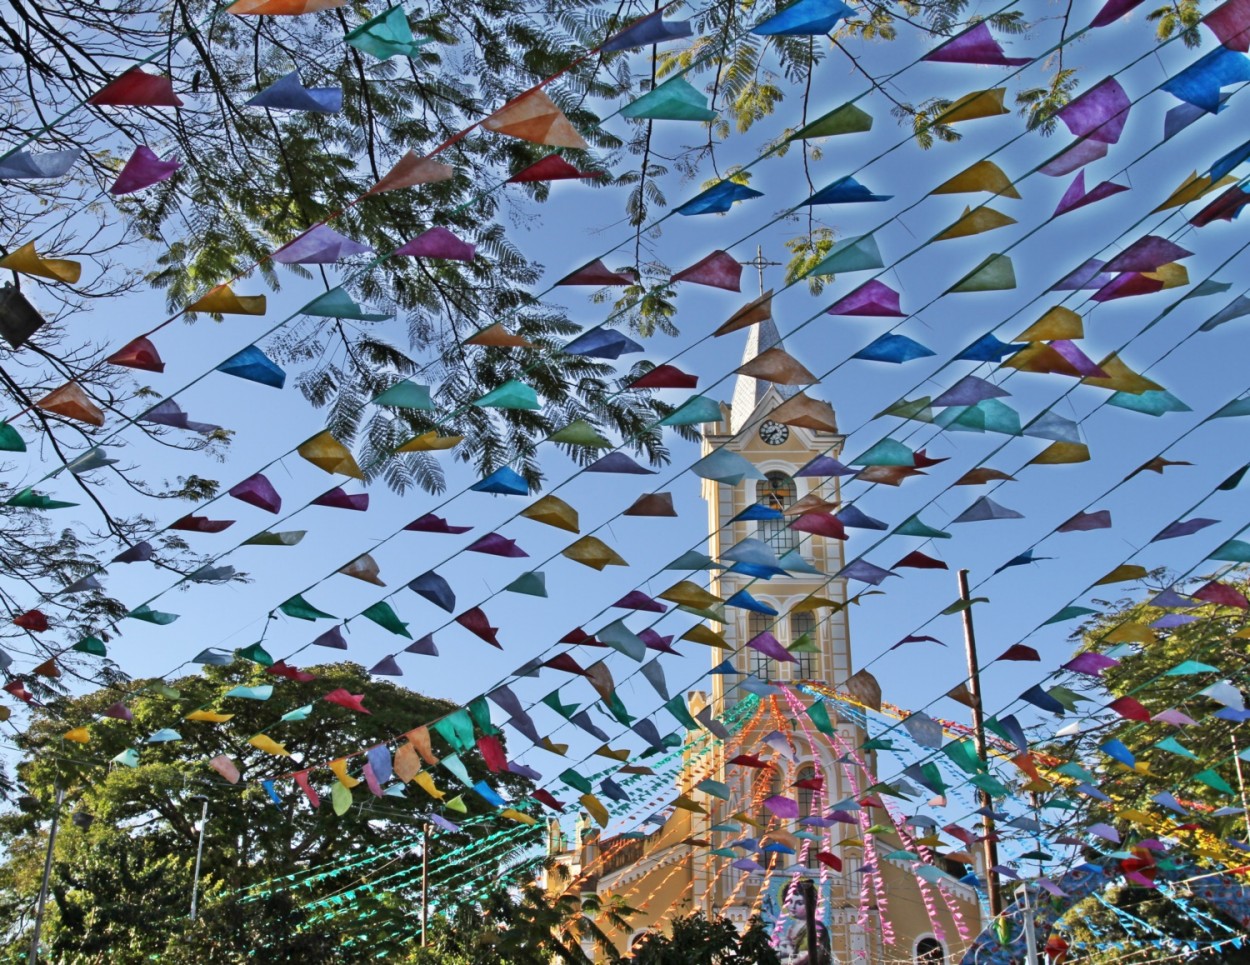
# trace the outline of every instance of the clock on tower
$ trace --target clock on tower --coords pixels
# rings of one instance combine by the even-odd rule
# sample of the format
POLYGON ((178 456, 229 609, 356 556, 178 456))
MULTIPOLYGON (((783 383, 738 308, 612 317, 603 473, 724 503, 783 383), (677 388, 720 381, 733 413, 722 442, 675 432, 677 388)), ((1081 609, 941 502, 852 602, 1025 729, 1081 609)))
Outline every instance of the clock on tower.
POLYGON ((789 436, 789 428, 784 424, 770 420, 766 420, 759 426, 759 435, 762 441, 769 445, 775 446, 784 444, 789 436))

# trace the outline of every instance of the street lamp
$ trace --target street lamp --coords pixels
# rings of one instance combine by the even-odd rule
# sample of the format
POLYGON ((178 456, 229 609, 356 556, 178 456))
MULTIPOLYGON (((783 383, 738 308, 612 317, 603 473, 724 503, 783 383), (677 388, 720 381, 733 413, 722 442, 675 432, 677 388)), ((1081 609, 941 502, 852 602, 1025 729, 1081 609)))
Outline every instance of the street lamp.
POLYGON ((194 922, 197 918, 198 881, 200 872, 209 801, 206 795, 195 795, 189 800, 202 802, 202 806, 197 853, 194 870, 190 912, 190 919, 194 922))

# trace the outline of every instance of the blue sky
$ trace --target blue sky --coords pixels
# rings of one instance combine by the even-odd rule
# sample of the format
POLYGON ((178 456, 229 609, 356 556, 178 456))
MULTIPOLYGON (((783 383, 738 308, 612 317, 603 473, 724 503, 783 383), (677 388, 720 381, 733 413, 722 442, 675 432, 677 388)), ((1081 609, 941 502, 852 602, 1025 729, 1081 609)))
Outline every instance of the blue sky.
MULTIPOLYGON (((843 496, 870 514, 897 524, 913 512, 941 530, 984 489, 945 488, 1007 440, 1001 435, 945 432, 872 416, 899 398, 940 392, 974 367, 965 361, 939 370, 953 354, 990 328, 1006 341, 1060 301, 1085 315, 1085 351, 1096 360, 1127 342, 1126 361, 1161 382, 1194 411, 1156 418, 1101 405, 1107 393, 1086 386, 1057 401, 1072 385, 1062 376, 1015 375, 1004 385, 1025 420, 1049 406, 1080 423, 1094 459, 1083 466, 1031 467, 992 496, 1026 518, 955 526, 952 539, 933 546, 896 536, 866 558, 886 567, 915 547, 971 571, 977 584, 1245 387, 1238 322, 1188 338, 1200 323, 1240 293, 1246 257, 1214 270, 1242 244, 1239 221, 1179 233, 1183 216, 1164 211, 1131 228, 1193 170, 1201 171, 1245 136, 1247 108, 1240 97, 1156 149, 1173 96, 1150 90, 1200 55, 1173 42, 1118 76, 1135 103, 1123 139, 1086 172, 1089 186, 1113 177, 1133 189, 1047 224, 1010 249, 1019 285, 1015 291, 945 296, 898 329, 933 349, 936 356, 898 366, 845 359, 894 322, 814 315, 871 276, 838 277, 819 298, 797 285, 776 296, 773 313, 790 352, 817 374, 839 367, 813 394, 834 404, 854 456, 887 434, 948 461, 897 489, 847 484, 843 496), (1139 338, 1134 336, 1186 289, 1099 305, 1045 290, 1087 258, 1123 247, 1148 231, 1168 235, 1196 253, 1185 262, 1194 285, 1210 275, 1235 284, 1228 293, 1189 301, 1139 338)), ((579 476, 558 493, 582 513, 584 531, 608 521, 600 535, 632 565, 596 573, 562 559, 547 565, 548 600, 498 593, 512 578, 567 545, 568 535, 521 519, 503 528, 532 558, 508 561, 453 552, 523 508, 522 499, 460 493, 476 477, 447 458, 450 502, 439 514, 477 528, 466 538, 404 533, 375 553, 385 581, 394 588, 434 566, 453 584, 462 607, 484 601, 506 650, 500 654, 456 628, 438 636, 441 658, 403 657, 404 683, 432 694, 467 700, 578 625, 597 628, 619 614, 597 615, 632 587, 658 593, 680 574, 648 578, 705 534, 706 512, 689 466, 696 448, 673 438, 673 465, 653 477, 579 476), (615 520, 638 494, 640 485, 674 493, 677 520, 615 520)), ((817 216, 844 238, 874 230, 888 269, 881 279, 901 291, 905 310, 926 305, 988 254, 1003 251, 1047 220, 1070 180, 1033 174, 1018 184, 1023 199, 992 202, 1019 223, 988 234, 934 245, 893 264, 984 196, 925 197, 934 186, 986 155, 1016 178, 1071 141, 1068 133, 1025 135, 1017 114, 961 124, 962 141, 921 151, 894 122, 881 94, 858 102, 877 119, 872 133, 827 140, 810 174, 817 189, 849 173, 892 202, 820 208, 817 216)), ((251 585, 201 586, 167 593, 152 605, 183 617, 167 629, 128 621, 110 654, 134 676, 169 671, 206 646, 231 648, 255 642, 271 608, 446 499, 413 492, 401 498, 375 484, 366 515, 313 507, 279 528, 309 530, 297 549, 248 548, 223 560, 253 575, 251 585)), ((1005 650, 1177 518, 1244 461, 1247 432, 1237 419, 1200 427, 1167 456, 1195 464, 1137 478, 1094 507, 1112 510, 1112 530, 1053 537, 1037 552, 1057 559, 1006 571, 977 592, 991 599, 976 609, 983 660, 1005 650)), ((214 373, 178 398, 192 417, 238 430, 225 464, 138 443, 125 452, 151 482, 199 473, 232 485, 321 427, 322 418, 290 386, 282 392, 214 373)), ((543 207, 521 202, 504 213, 511 240, 545 266, 544 285, 622 242, 630 247, 605 258, 613 268, 630 262, 631 232, 620 220, 625 189, 558 183, 543 207)), ((799 151, 759 165, 751 184, 766 195, 721 216, 669 219, 647 245, 676 270, 741 237, 731 254, 785 260, 783 241, 804 229, 802 222, 760 227, 807 196, 799 151)), ((686 285, 678 296, 680 336, 650 338, 645 357, 660 362, 690 348, 675 364, 700 375, 700 390, 727 400, 746 334, 699 341, 756 292, 754 271, 746 269, 742 296, 686 285)), ((308 300, 316 289, 292 279, 270 298, 268 316, 170 326, 156 340, 169 369, 148 383, 162 393, 190 381, 308 300)), ((906 570, 851 614, 856 664, 876 658, 955 599, 954 573, 906 570)), ((947 616, 925 629, 951 646, 915 645, 873 664, 888 699, 906 708, 925 705, 963 678, 958 616, 947 616)), ((1087 88, 1153 47, 1153 29, 1139 9, 1123 21, 1080 38, 1065 55, 1087 88)), ((1195 536, 1152 546, 1133 561, 1205 573, 1204 555, 1243 526, 1241 493, 1219 493, 1195 513, 1223 521, 1195 536)), ((995 86, 1011 69, 922 63, 890 82, 887 89, 908 103, 995 86)), ((999 709, 1069 654, 1061 625, 1030 638, 1044 663, 995 665, 986 674, 987 707, 999 709)), ((97 307, 84 327, 112 350, 165 315, 160 297, 147 293, 97 307)), ((717 148, 721 169, 750 161, 781 128, 798 125, 799 92, 790 90, 774 117, 717 148)), ((814 76, 810 118, 861 94, 866 82, 834 51, 814 76)), ((214 552, 270 525, 272 519, 227 497, 207 513, 240 521, 222 536, 188 536, 197 549, 214 552)), ((894 44, 848 44, 877 78, 908 65, 924 47, 905 25, 894 44)), ((376 588, 337 575, 308 595, 315 604, 338 615, 354 614, 380 596, 376 588)), ((324 490, 329 478, 293 457, 267 473, 291 508, 324 490)), ((110 568, 107 585, 122 601, 138 603, 169 584, 167 574, 140 566, 110 568)), ((369 666, 395 645, 395 637, 357 620, 347 656, 369 666)), ((278 619, 269 628, 265 646, 284 657, 328 626, 278 619)), ((1058 26, 1051 7, 1024 9, 1041 20, 1028 37, 1009 39, 1009 54, 1029 53, 1053 44, 1058 26)), ((395 604, 416 635, 446 622, 440 610, 404 591, 395 604)), ((703 647, 665 662, 673 689, 695 682, 708 666, 703 647)), ((1014 473, 1046 443, 1016 438, 986 464, 1014 473)), ((702 137, 702 126, 660 121, 655 126, 661 155, 702 137)), ((558 300, 589 327, 608 313, 581 289, 563 289, 558 300)), ((575 475, 573 463, 550 447, 544 463, 551 486, 575 475)), ((626 706, 650 708, 659 700, 637 677, 621 689, 626 706)), ((697 193, 698 184, 669 175, 662 187, 673 205, 697 193)), ((35 446, 17 473, 34 480, 47 471, 46 453, 35 446)), ((1048 70, 1034 66, 1007 82, 1009 93, 1043 82, 1048 70)), ((140 505, 110 479, 104 495, 109 505, 140 505)), ((96 525, 86 506, 59 515, 62 525, 96 525)), ((872 547, 876 534, 853 531, 848 559, 872 547)), ((965 710, 946 700, 932 712, 962 720, 965 710)), ((132 266, 149 266, 157 253, 134 247, 132 266)), ((1086 23, 1095 5, 1078 2, 1072 23, 1086 23)), ((555 676, 518 688, 541 697, 555 676)), ((315 649, 301 654, 303 663, 339 655, 315 649)), ((638 161, 623 155, 609 165, 618 174, 638 161)), ((160 506, 163 524, 187 510, 160 506)), ((258 280, 237 283, 239 293, 258 293, 258 280)), ((623 135, 628 123, 618 116, 605 124, 623 135)), ((45 487, 72 500, 68 483, 45 487)), ((774 267, 765 284, 781 284, 774 267)))

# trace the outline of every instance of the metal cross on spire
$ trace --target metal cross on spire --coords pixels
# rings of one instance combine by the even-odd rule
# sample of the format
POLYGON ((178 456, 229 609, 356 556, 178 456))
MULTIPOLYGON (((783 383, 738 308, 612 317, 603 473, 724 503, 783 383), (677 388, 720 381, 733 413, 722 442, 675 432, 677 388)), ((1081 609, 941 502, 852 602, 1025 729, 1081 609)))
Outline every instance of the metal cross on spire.
POLYGON ((785 263, 765 260, 762 251, 762 246, 757 245, 757 253, 754 260, 743 262, 744 266, 750 265, 757 268, 758 276, 759 294, 762 296, 764 292, 764 268, 773 266, 780 267, 785 263))

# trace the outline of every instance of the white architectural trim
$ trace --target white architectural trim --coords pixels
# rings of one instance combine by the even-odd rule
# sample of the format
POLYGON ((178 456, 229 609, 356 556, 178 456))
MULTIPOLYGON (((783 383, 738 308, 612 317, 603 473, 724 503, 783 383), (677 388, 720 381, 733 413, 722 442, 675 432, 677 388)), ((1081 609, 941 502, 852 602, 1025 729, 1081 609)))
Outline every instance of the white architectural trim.
POLYGON ((911 956, 912 962, 915 963, 919 961, 919 947, 921 943, 927 939, 937 942, 942 950, 942 962, 946 962, 949 957, 949 950, 945 941, 939 938, 932 932, 926 932, 916 936, 913 941, 911 956))

